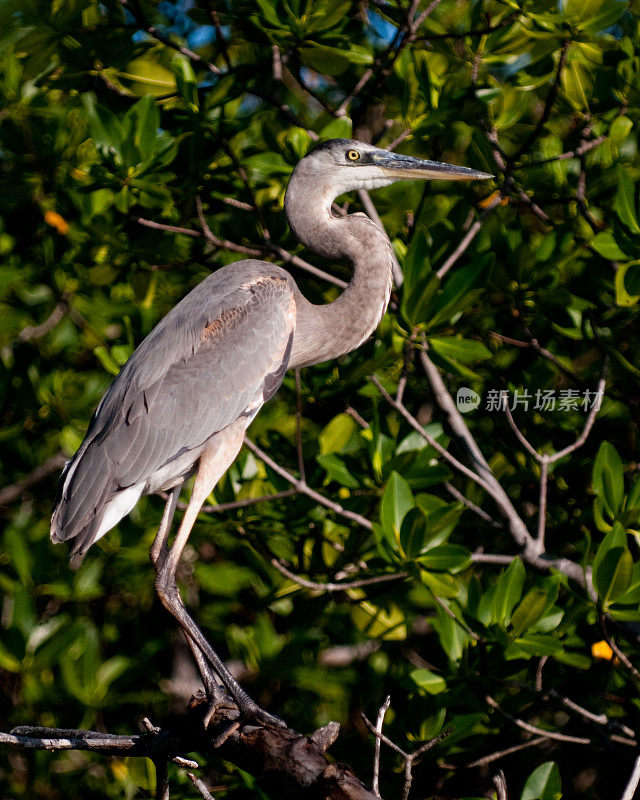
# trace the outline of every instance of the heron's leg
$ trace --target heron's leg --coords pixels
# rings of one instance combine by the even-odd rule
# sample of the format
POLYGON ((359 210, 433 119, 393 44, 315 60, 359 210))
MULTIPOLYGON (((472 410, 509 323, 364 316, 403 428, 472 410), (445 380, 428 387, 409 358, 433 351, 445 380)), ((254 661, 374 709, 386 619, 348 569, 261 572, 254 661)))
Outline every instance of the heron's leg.
MULTIPOLYGON (((198 514, 207 497, 239 452, 244 438, 244 425, 238 422, 228 428, 216 438, 215 445, 202 454, 191 497, 171 548, 166 550, 167 529, 161 541, 157 535, 154 548, 157 559, 156 589, 163 604, 179 623, 188 639, 196 646, 209 664, 215 671, 244 716, 272 724, 284 725, 280 719, 262 710, 249 696, 231 674, 208 642, 195 622, 186 610, 177 586, 176 573, 180 558, 198 514)), ((199 665, 201 660, 196 657, 199 665)))
POLYGON ((168 538, 180 494, 181 484, 179 484, 170 490, 161 521, 150 552, 150 557, 154 566, 159 565, 161 555, 165 556, 168 550, 167 545, 168 538))
MULTIPOLYGON (((150 552, 150 558, 158 573, 169 551, 167 544, 171 527, 178 501, 182 484, 177 484, 170 492, 166 503, 161 522, 150 552)), ((190 637, 186 636, 187 642, 198 667, 204 686, 207 697, 213 701, 217 701, 220 694, 217 682, 204 655, 190 637)))

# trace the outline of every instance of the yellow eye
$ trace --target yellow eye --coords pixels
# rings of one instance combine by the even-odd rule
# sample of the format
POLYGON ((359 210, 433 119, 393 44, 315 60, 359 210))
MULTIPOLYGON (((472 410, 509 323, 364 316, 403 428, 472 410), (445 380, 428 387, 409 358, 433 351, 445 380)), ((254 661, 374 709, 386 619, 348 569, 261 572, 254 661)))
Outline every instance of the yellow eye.
POLYGON ((360 159, 361 155, 358 150, 352 149, 348 151, 347 151, 346 155, 348 160, 354 162, 360 159))

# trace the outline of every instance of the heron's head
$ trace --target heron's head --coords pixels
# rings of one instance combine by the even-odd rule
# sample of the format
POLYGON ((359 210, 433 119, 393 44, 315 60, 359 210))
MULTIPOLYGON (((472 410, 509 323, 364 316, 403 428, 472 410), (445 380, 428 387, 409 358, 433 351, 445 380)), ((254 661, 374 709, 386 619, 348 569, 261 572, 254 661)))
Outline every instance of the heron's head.
POLYGON ((303 172, 308 179, 316 178, 321 185, 331 189, 334 197, 351 190, 379 188, 400 180, 458 180, 487 179, 494 176, 468 168, 435 161, 421 159, 388 151, 355 140, 343 139, 334 139, 322 143, 313 148, 301 161, 294 172, 303 172))

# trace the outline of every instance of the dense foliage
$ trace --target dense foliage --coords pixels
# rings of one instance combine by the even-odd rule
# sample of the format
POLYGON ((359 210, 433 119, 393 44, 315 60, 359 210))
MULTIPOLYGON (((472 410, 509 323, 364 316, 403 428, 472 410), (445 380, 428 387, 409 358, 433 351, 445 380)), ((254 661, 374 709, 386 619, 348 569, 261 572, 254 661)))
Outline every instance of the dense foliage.
MULTIPOLYGON (((269 500, 201 514, 179 575, 184 596, 216 648, 238 665, 250 694, 304 732, 336 719, 344 730, 331 752, 369 782, 374 740, 361 721, 392 696, 383 732, 407 752, 450 727, 452 732, 414 764, 412 797, 490 796, 496 771, 504 768, 510 798, 620 798, 631 773, 640 729, 637 669, 640 583, 638 454, 640 235, 638 130, 640 119, 638 3, 615 0, 288 0, 228 1, 6 0, 0 5, 0 333, 2 421, 0 589, 0 728, 26 723, 132 732, 143 715, 158 723, 180 713, 197 682, 176 627, 155 598, 148 552, 162 512, 161 498, 143 498, 129 517, 93 548, 78 572, 68 570, 66 549, 48 540, 49 514, 61 461, 77 449, 100 395, 142 338, 189 289, 222 264, 255 255, 287 265, 309 299, 328 303, 340 290, 307 264, 347 280, 348 264, 326 264, 296 243, 281 207, 289 173, 315 140, 347 136, 491 172, 493 182, 396 184, 371 195, 405 275, 378 330, 356 353, 323 365, 292 373, 252 425, 249 437, 299 484, 246 448, 212 497, 212 505, 276 494, 269 500), (397 576, 370 585, 324 586, 376 576, 397 576), (517 745, 527 746, 493 761, 481 759, 517 745)), ((0 791, 4 798, 145 797, 153 791, 154 769, 148 760, 5 750, 0 751, 0 791)), ((202 772, 218 797, 264 797, 251 775, 212 758, 202 772)), ((382 747, 381 796, 398 796, 403 758, 382 747)), ((171 797, 196 797, 194 787, 176 766, 171 797)), ((339 201, 352 212, 369 200, 353 196, 339 201)))

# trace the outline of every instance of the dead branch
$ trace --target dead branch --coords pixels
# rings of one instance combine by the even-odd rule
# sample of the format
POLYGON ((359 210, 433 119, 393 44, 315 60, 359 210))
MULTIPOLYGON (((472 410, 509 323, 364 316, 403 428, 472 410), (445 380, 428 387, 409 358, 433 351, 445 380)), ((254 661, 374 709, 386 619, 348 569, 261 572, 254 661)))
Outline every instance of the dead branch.
MULTIPOLYGON (((8 733, 0 733, 0 743, 21 749, 56 750, 82 750, 108 755, 148 757, 155 761, 173 761, 194 750, 230 761, 255 776, 266 790, 276 790, 279 797, 299 799, 304 794, 311 798, 325 798, 329 800, 377 800, 376 796, 363 785, 348 766, 326 760, 325 752, 337 737, 339 726, 333 723, 307 737, 290 728, 270 727, 251 724, 239 724, 237 708, 217 708, 207 731, 201 724, 208 704, 200 697, 192 702, 187 723, 180 728, 148 731, 138 735, 122 736, 91 731, 50 728, 19 727, 8 733)), ((192 768, 194 762, 187 761, 192 768)))
POLYGON ((34 469, 31 473, 15 483, 0 489, 0 507, 8 505, 18 499, 26 491, 33 486, 53 473, 57 472, 63 468, 66 460, 63 453, 56 453, 39 466, 34 469))

